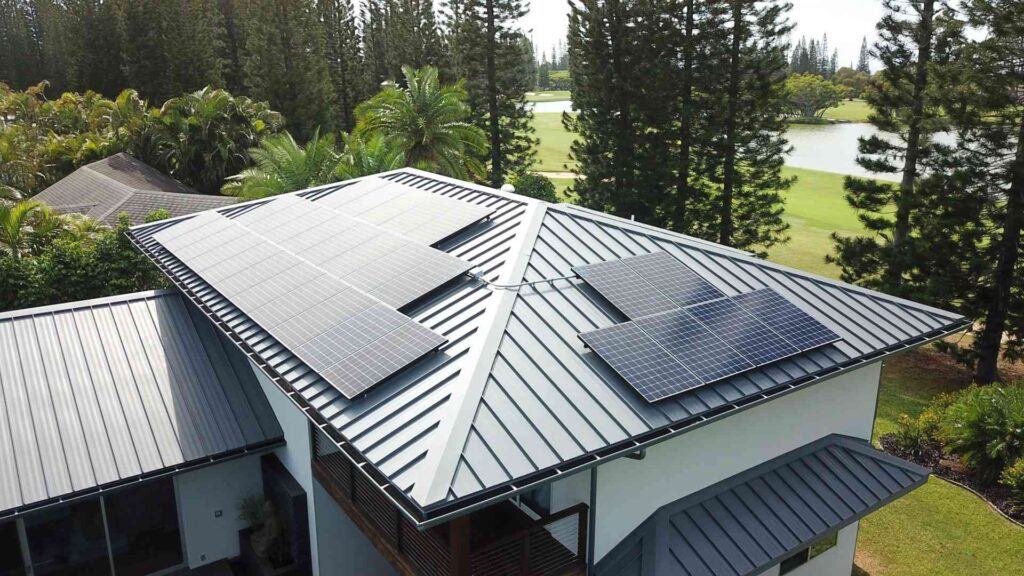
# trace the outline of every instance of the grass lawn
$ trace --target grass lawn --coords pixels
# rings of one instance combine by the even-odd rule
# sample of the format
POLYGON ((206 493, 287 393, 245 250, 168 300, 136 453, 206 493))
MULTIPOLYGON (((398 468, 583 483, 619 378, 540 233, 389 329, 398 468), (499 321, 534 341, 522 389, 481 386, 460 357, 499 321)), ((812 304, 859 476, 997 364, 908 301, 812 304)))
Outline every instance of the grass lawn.
POLYGON ((572 184, 573 180, 572 178, 549 178, 556 185, 556 191, 559 201, 564 202, 572 202, 572 197, 566 190, 567 187, 572 184))
POLYGON ((540 141, 537 151, 538 163, 535 170, 543 172, 562 172, 567 170, 566 165, 571 164, 568 157, 570 145, 575 138, 561 125, 562 113, 538 113, 534 115, 533 125, 536 131, 535 135, 540 141))
POLYGON ((856 99, 854 100, 843 100, 837 107, 827 110, 824 115, 824 118, 849 122, 868 122, 867 117, 871 110, 868 104, 863 100, 856 99))
POLYGON ((549 91, 527 92, 526 95, 526 102, 541 102, 562 101, 571 100, 571 95, 570 91, 566 91, 548 90, 549 91))

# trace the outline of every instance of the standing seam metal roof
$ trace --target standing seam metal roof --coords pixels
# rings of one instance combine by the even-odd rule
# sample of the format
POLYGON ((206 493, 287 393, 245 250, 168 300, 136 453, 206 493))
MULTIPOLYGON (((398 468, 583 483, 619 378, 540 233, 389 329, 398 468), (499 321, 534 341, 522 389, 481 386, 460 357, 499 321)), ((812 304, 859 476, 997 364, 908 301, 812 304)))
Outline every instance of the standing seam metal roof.
POLYGON ((599 562, 595 572, 600 576, 743 576, 762 572, 819 539, 850 524, 925 483, 929 474, 928 470, 871 448, 867 442, 845 436, 831 435, 660 508, 628 535, 599 562))
POLYGON ((437 246, 474 264, 489 281, 505 284, 567 276, 575 266, 661 250, 679 259, 729 296, 770 286, 843 337, 840 342, 650 405, 581 344, 576 334, 621 321, 616 312, 581 280, 566 280, 514 290, 491 289, 468 278, 433 295, 407 314, 450 340, 443 353, 424 359, 363 397, 349 402, 219 295, 146 239, 166 223, 133 229, 135 240, 227 331, 251 348, 253 355, 290 383, 286 389, 340 445, 348 444, 373 467, 421 522, 434 522, 538 483, 627 453, 784 393, 963 328, 967 322, 957 315, 769 263, 744 252, 577 207, 543 203, 411 169, 377 176, 393 182, 496 208, 494 217, 437 246))
POLYGON ((177 292, 159 290, 0 314, 0 463, 0 516, 171 471, 197 465, 279 443, 284 436, 246 358, 177 292))

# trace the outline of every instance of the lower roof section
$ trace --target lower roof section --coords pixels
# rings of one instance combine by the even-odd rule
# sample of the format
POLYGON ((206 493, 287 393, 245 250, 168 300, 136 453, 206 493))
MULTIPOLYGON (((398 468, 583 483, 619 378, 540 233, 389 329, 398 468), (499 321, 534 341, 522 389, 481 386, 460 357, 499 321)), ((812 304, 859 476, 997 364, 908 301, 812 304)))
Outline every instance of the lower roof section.
POLYGON ((208 463, 280 443, 284 435, 244 355, 176 291, 154 291, 3 313, 0 321, 0 517, 134 481, 208 463))
POLYGON ((819 539, 863 517, 925 483, 929 475, 926 469, 873 449, 867 442, 842 435, 831 435, 663 507, 653 514, 600 561, 596 571, 599 576, 645 576, 690 575, 737 576, 760 573, 819 539))

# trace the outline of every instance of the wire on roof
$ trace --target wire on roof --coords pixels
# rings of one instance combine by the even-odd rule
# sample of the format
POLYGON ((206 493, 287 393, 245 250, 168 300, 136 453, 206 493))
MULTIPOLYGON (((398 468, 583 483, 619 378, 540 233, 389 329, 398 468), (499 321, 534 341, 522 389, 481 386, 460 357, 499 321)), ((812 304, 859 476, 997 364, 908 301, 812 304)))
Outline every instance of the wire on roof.
POLYGON ((563 280, 571 280, 579 277, 575 274, 532 281, 513 284, 500 284, 492 282, 483 277, 479 272, 472 271, 467 273, 473 278, 493 288, 503 290, 517 290, 520 288, 541 284, 552 283, 563 280))

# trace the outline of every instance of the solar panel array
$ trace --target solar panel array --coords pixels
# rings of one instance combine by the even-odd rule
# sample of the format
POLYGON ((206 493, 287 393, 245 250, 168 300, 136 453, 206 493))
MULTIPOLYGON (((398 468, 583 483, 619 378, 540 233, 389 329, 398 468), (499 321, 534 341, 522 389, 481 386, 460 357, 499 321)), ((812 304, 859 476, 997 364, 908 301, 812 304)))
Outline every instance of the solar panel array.
POLYGON ((427 245, 433 245, 490 216, 495 209, 463 201, 376 177, 369 177, 352 184, 314 191, 309 197, 314 198, 317 204, 327 206, 341 213, 358 218, 427 245))
POLYGON ((392 308, 407 304, 469 269, 469 264, 449 255, 295 196, 281 196, 248 211, 204 212, 153 234, 154 239, 350 399, 446 343, 444 338, 392 308))
POLYGON ((838 340, 839 336, 771 289, 766 288, 732 297, 714 300, 635 319, 621 324, 580 334, 580 338, 646 399, 653 402, 838 340))
POLYGON ((723 293, 684 264, 665 252, 659 251, 637 256, 576 267, 571 269, 630 319, 634 319, 685 307, 692 304, 722 297, 723 293))

